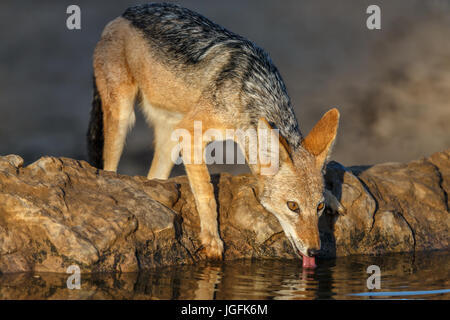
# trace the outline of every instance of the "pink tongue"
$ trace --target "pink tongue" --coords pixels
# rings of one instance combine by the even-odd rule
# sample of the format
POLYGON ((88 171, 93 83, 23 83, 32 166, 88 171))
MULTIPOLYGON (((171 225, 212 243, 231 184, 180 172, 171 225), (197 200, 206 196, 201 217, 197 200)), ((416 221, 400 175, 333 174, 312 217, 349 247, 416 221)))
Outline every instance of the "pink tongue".
POLYGON ((302 254, 303 262, 303 268, 315 268, 316 266, 315 261, 315 257, 310 257, 303 255, 302 254))

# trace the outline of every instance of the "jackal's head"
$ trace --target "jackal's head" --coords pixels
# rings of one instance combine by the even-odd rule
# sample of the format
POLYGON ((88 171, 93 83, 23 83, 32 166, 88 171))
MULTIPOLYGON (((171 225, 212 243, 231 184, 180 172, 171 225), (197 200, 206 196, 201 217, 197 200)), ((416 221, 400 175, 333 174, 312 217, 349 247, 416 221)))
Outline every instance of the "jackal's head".
MULTIPOLYGON (((315 266, 314 255, 321 249, 318 226, 318 219, 325 207, 324 194, 323 168, 336 136, 339 119, 339 113, 336 109, 332 109, 323 116, 296 150, 292 150, 286 143, 279 143, 279 169, 272 175, 259 175, 257 195, 261 204, 277 217, 287 237, 292 244, 296 253, 302 257, 304 266, 315 266)), ((271 129, 267 121, 259 120, 258 129, 271 129)))

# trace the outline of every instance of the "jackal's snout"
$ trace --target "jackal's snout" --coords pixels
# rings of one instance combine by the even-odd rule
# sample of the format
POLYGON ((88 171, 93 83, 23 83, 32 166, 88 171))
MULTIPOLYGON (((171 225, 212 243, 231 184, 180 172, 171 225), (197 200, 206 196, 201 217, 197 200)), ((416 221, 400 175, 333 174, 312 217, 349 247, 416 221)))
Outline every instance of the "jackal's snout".
POLYGON ((317 221, 313 221, 309 224, 307 223, 302 226, 297 226, 295 234, 292 238, 294 247, 299 251, 298 254, 305 256, 312 257, 316 256, 319 252, 321 248, 321 244, 318 227, 317 225, 317 221))
POLYGON ((320 250, 320 248, 318 249, 309 248, 307 251, 307 255, 310 257, 316 256, 320 250))

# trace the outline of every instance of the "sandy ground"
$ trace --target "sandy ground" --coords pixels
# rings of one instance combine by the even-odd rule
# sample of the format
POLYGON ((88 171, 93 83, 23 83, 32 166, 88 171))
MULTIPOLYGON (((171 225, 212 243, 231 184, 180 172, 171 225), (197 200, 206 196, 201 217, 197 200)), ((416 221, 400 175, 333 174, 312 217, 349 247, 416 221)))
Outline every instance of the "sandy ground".
MULTIPOLYGON (((376 1, 382 7, 382 30, 371 31, 366 28, 366 9, 370 1, 292 1, 256 1, 178 1, 185 6, 202 13, 214 21, 251 39, 268 51, 284 78, 299 120, 302 131, 306 134, 325 110, 337 105, 341 111, 341 127, 332 158, 346 165, 375 163, 387 161, 407 161, 450 147, 450 42, 448 38, 450 27, 450 0, 422 1, 418 0, 376 1)), ((130 1, 3 1, 0 7, 0 154, 20 154, 29 163, 44 155, 64 156, 86 160, 85 134, 87 127, 91 100, 92 52, 104 25, 136 2, 130 1), (66 7, 71 4, 78 4, 82 11, 82 31, 69 31, 66 27, 66 7)), ((129 136, 119 173, 146 175, 152 156, 151 132, 138 112, 137 125, 129 136)), ((216 167, 214 171, 227 169, 236 172, 244 169, 216 167)))

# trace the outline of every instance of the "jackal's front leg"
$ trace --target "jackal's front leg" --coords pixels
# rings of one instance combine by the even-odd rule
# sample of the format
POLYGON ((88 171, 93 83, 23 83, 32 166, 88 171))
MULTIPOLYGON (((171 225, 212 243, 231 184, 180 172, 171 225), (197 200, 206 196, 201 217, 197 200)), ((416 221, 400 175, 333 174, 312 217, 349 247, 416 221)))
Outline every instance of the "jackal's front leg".
POLYGON ((203 247, 203 249, 207 257, 211 259, 222 259, 223 249, 223 243, 219 235, 217 215, 217 207, 215 199, 213 186, 210 181, 210 177, 207 166, 206 164, 185 164, 186 171, 188 176, 190 185, 195 199, 197 210, 199 214, 201 230, 200 237, 203 247))

